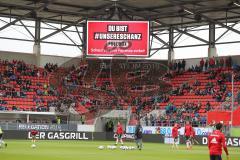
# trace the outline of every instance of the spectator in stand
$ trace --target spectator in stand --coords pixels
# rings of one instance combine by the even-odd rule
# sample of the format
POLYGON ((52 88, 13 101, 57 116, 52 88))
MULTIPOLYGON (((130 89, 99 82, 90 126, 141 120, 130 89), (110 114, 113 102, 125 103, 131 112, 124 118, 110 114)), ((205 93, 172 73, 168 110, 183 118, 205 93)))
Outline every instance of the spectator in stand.
MULTIPOLYGON (((210 71, 210 75, 209 75, 208 79, 212 80, 216 78, 217 73, 214 71, 210 71)), ((213 66, 214 66, 214 65, 213 64, 213 66)))
POLYGON ((200 62, 200 67, 201 71, 203 71, 204 63, 204 59, 202 58, 200 62))
POLYGON ((182 62, 182 66, 181 64, 182 67, 182 70, 185 71, 186 62, 183 58, 182 62))
POLYGON ((239 105, 240 103, 240 91, 238 91, 237 96, 237 101, 239 105))
POLYGON ((220 62, 218 58, 216 58, 215 61, 216 68, 219 68, 220 66, 220 62))
POLYGON ((39 89, 37 89, 36 92, 38 96, 42 96, 43 94, 43 92, 39 89))
POLYGON ((150 113, 150 118, 151 126, 155 126, 155 119, 153 115, 151 114, 150 113))
POLYGON ((223 57, 221 58, 219 64, 220 62, 220 67, 223 68, 224 66, 224 61, 223 57))
POLYGON ((201 116, 201 121, 200 122, 201 126, 205 127, 206 126, 206 122, 207 120, 205 116, 203 116, 202 118, 201 116))
POLYGON ((177 72, 180 72, 181 71, 181 67, 182 67, 181 61, 178 61, 177 66, 177 72))
POLYGON ((209 68, 214 68, 215 66, 215 58, 213 57, 209 59, 209 68))
POLYGON ((200 86, 201 85, 200 81, 199 81, 196 79, 193 85, 194 86, 200 86))
POLYGON ((222 85, 223 83, 223 79, 219 78, 217 81, 217 83, 218 85, 222 85))
POLYGON ((147 114, 145 117, 145 125, 148 126, 149 125, 148 121, 149 123, 149 119, 147 114))
POLYGON ((177 71, 177 69, 178 65, 176 61, 174 63, 173 70, 176 71, 177 71))
POLYGON ((210 101, 207 101, 206 106, 206 110, 207 112, 211 110, 211 106, 209 102, 210 101))
POLYGON ((209 62, 208 63, 208 59, 206 59, 205 64, 205 71, 207 71, 209 62))
POLYGON ((168 68, 169 66, 169 70, 173 70, 173 65, 172 61, 170 63, 169 61, 168 68))
POLYGON ((230 57, 226 58, 225 61, 226 67, 232 67, 232 58, 230 57))
POLYGON ((225 93, 227 88, 226 84, 222 84, 224 85, 220 85, 220 92, 221 92, 225 93))
POLYGON ((216 100, 217 102, 221 102, 222 100, 222 95, 219 93, 217 93, 216 96, 216 100))

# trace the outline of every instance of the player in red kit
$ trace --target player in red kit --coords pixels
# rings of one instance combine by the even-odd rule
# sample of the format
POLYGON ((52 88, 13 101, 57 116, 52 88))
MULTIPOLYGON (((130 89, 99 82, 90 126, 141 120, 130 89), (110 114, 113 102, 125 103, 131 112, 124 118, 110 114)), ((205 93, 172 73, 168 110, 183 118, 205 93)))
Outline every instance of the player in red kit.
POLYGON ((219 124, 216 124, 216 130, 213 131, 208 137, 208 145, 210 156, 210 160, 222 160, 222 156, 221 158, 222 152, 222 148, 223 148, 227 156, 227 159, 229 160, 229 155, 227 147, 225 141, 225 137, 223 133, 221 132, 223 125, 221 123, 217 123, 219 124))
POLYGON ((194 128, 192 130, 191 138, 191 142, 192 144, 196 143, 199 144, 199 143, 196 139, 195 137, 196 135, 194 128))
POLYGON ((184 134, 185 136, 186 141, 187 149, 191 149, 192 147, 191 138, 193 130, 193 128, 190 124, 189 121, 186 121, 185 130, 184 134))
POLYGON ((36 130, 31 130, 32 143, 32 147, 36 147, 35 143, 36 141, 36 136, 38 133, 38 131, 36 130))
POLYGON ((117 133, 116 142, 116 146, 120 140, 121 145, 123 145, 123 139, 122 141, 123 135, 123 130, 122 126, 120 122, 118 122, 117 126, 116 135, 117 133))
POLYGON ((176 148, 177 150, 178 148, 178 138, 179 134, 178 130, 180 127, 176 122, 174 126, 172 129, 172 134, 173 142, 172 149, 176 148))

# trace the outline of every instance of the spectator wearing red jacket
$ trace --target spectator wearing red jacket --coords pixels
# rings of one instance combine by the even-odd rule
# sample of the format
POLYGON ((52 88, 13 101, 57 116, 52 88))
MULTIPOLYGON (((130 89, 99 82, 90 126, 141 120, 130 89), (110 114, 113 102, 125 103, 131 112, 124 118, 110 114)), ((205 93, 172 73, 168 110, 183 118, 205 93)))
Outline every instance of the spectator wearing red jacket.
POLYGON ((221 131, 223 126, 221 123, 217 123, 219 124, 216 124, 216 130, 213 131, 208 137, 208 145, 210 157, 210 160, 222 160, 222 156, 221 158, 222 152, 222 148, 223 148, 227 156, 227 159, 229 160, 229 155, 225 140, 225 136, 224 135, 221 131))
POLYGON ((209 67, 212 68, 215 66, 215 61, 214 57, 213 57, 209 59, 209 67))

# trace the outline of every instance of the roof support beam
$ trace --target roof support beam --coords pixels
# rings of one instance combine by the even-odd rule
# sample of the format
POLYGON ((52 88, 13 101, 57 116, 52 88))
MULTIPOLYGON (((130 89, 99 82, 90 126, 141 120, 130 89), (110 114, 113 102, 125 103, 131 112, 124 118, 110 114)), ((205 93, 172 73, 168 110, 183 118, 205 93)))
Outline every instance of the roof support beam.
POLYGON ((75 28, 79 37, 80 40, 83 45, 83 42, 84 44, 83 39, 80 34, 78 29, 76 25, 75 28))
MULTIPOLYGON (((189 33, 187 31, 181 30, 176 27, 172 26, 173 29, 179 32, 189 36, 200 41, 208 44, 208 41, 196 36, 189 33)), ((168 26, 168 25, 158 20, 154 20, 155 23, 160 24, 164 27, 167 26, 168 26)))
MULTIPOLYGON (((223 36, 229 32, 229 29, 228 29, 223 33, 221 33, 223 34, 219 36, 215 41, 216 42, 222 38, 223 36)), ((234 28, 233 27, 238 23, 236 23, 230 26, 230 27, 234 28)))
POLYGON ((166 46, 169 46, 169 44, 160 38, 155 34, 151 34, 152 36, 162 43, 166 46))
POLYGON ((34 36, 30 31, 20 19, 19 21, 25 29, 31 36, 34 40, 34 36))
POLYGON ((236 33, 240 34, 240 31, 224 24, 224 23, 217 21, 211 18, 209 18, 209 17, 199 13, 195 13, 197 12, 184 6, 180 4, 175 1, 171 0, 168 0, 169 2, 176 6, 181 7, 181 8, 186 10, 194 14, 195 15, 199 15, 206 20, 211 23, 214 23, 219 25, 232 31, 236 33))
MULTIPOLYGON (((175 45, 182 36, 183 34, 184 33, 179 33, 176 37, 178 38, 176 39, 175 40, 173 44, 175 45)), ((186 31, 186 30, 187 29, 183 30, 186 31)))
POLYGON ((78 24, 84 21, 86 19, 79 19, 79 20, 62 28, 57 30, 56 31, 49 34, 45 36, 40 39, 41 41, 50 37, 54 35, 67 29, 68 28, 69 28, 78 24))
MULTIPOLYGON (((77 44, 76 43, 76 42, 63 31, 62 32, 74 45, 79 48, 80 51, 82 51, 81 47, 77 44)), ((55 28, 53 29, 58 29, 58 28, 47 23, 43 22, 45 24, 49 26, 55 28)), ((78 31, 76 26, 75 26, 77 31, 78 31)), ((79 34, 79 36, 80 36, 80 35, 79 34)))
POLYGON ((174 29, 181 33, 182 33, 191 37, 205 43, 208 43, 208 41, 194 35, 187 32, 188 31, 181 30, 177 28, 174 27, 174 29))
POLYGON ((214 48, 215 46, 215 24, 214 23, 210 23, 209 26, 209 48, 214 48))
POLYGON ((0 30, 1 31, 7 28, 12 25, 13 25, 20 20, 22 19, 20 18, 18 18, 13 21, 1 27, 0 30))
MULTIPOLYGON (((37 8, 36 8, 33 10, 29 12, 21 17, 16 18, 15 20, 9 23, 4 26, 3 25, 0 29, 0 31, 10 26, 23 19, 29 16, 34 12, 40 11, 44 9, 47 5, 54 2, 55 1, 57 0, 51 0, 46 4, 44 4, 40 6, 37 8)), ((0 4, 2 5, 1 2, 0 4)))

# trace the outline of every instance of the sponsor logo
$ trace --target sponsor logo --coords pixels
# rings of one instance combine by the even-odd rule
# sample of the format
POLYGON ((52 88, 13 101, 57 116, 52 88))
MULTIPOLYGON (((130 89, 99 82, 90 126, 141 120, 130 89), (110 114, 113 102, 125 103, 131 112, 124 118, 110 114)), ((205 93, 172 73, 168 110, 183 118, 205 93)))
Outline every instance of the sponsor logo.
MULTIPOLYGON (((86 134, 87 133, 73 132, 39 132, 36 136, 37 139, 41 139, 54 140, 87 140, 89 139, 86 134)), ((31 139, 32 138, 31 133, 32 132, 28 132, 28 139, 31 139)))
MULTIPOLYGON (((226 144, 227 146, 240 147, 240 138, 234 137, 227 137, 226 140, 226 144)), ((201 137, 202 140, 201 141, 203 145, 207 145, 208 143, 208 137, 201 137)), ((211 142, 212 144, 212 141, 211 142)))
POLYGON ((61 126, 59 125, 50 125, 36 124, 19 124, 18 127, 19 130, 30 130, 34 129, 39 130, 61 130, 61 126))

